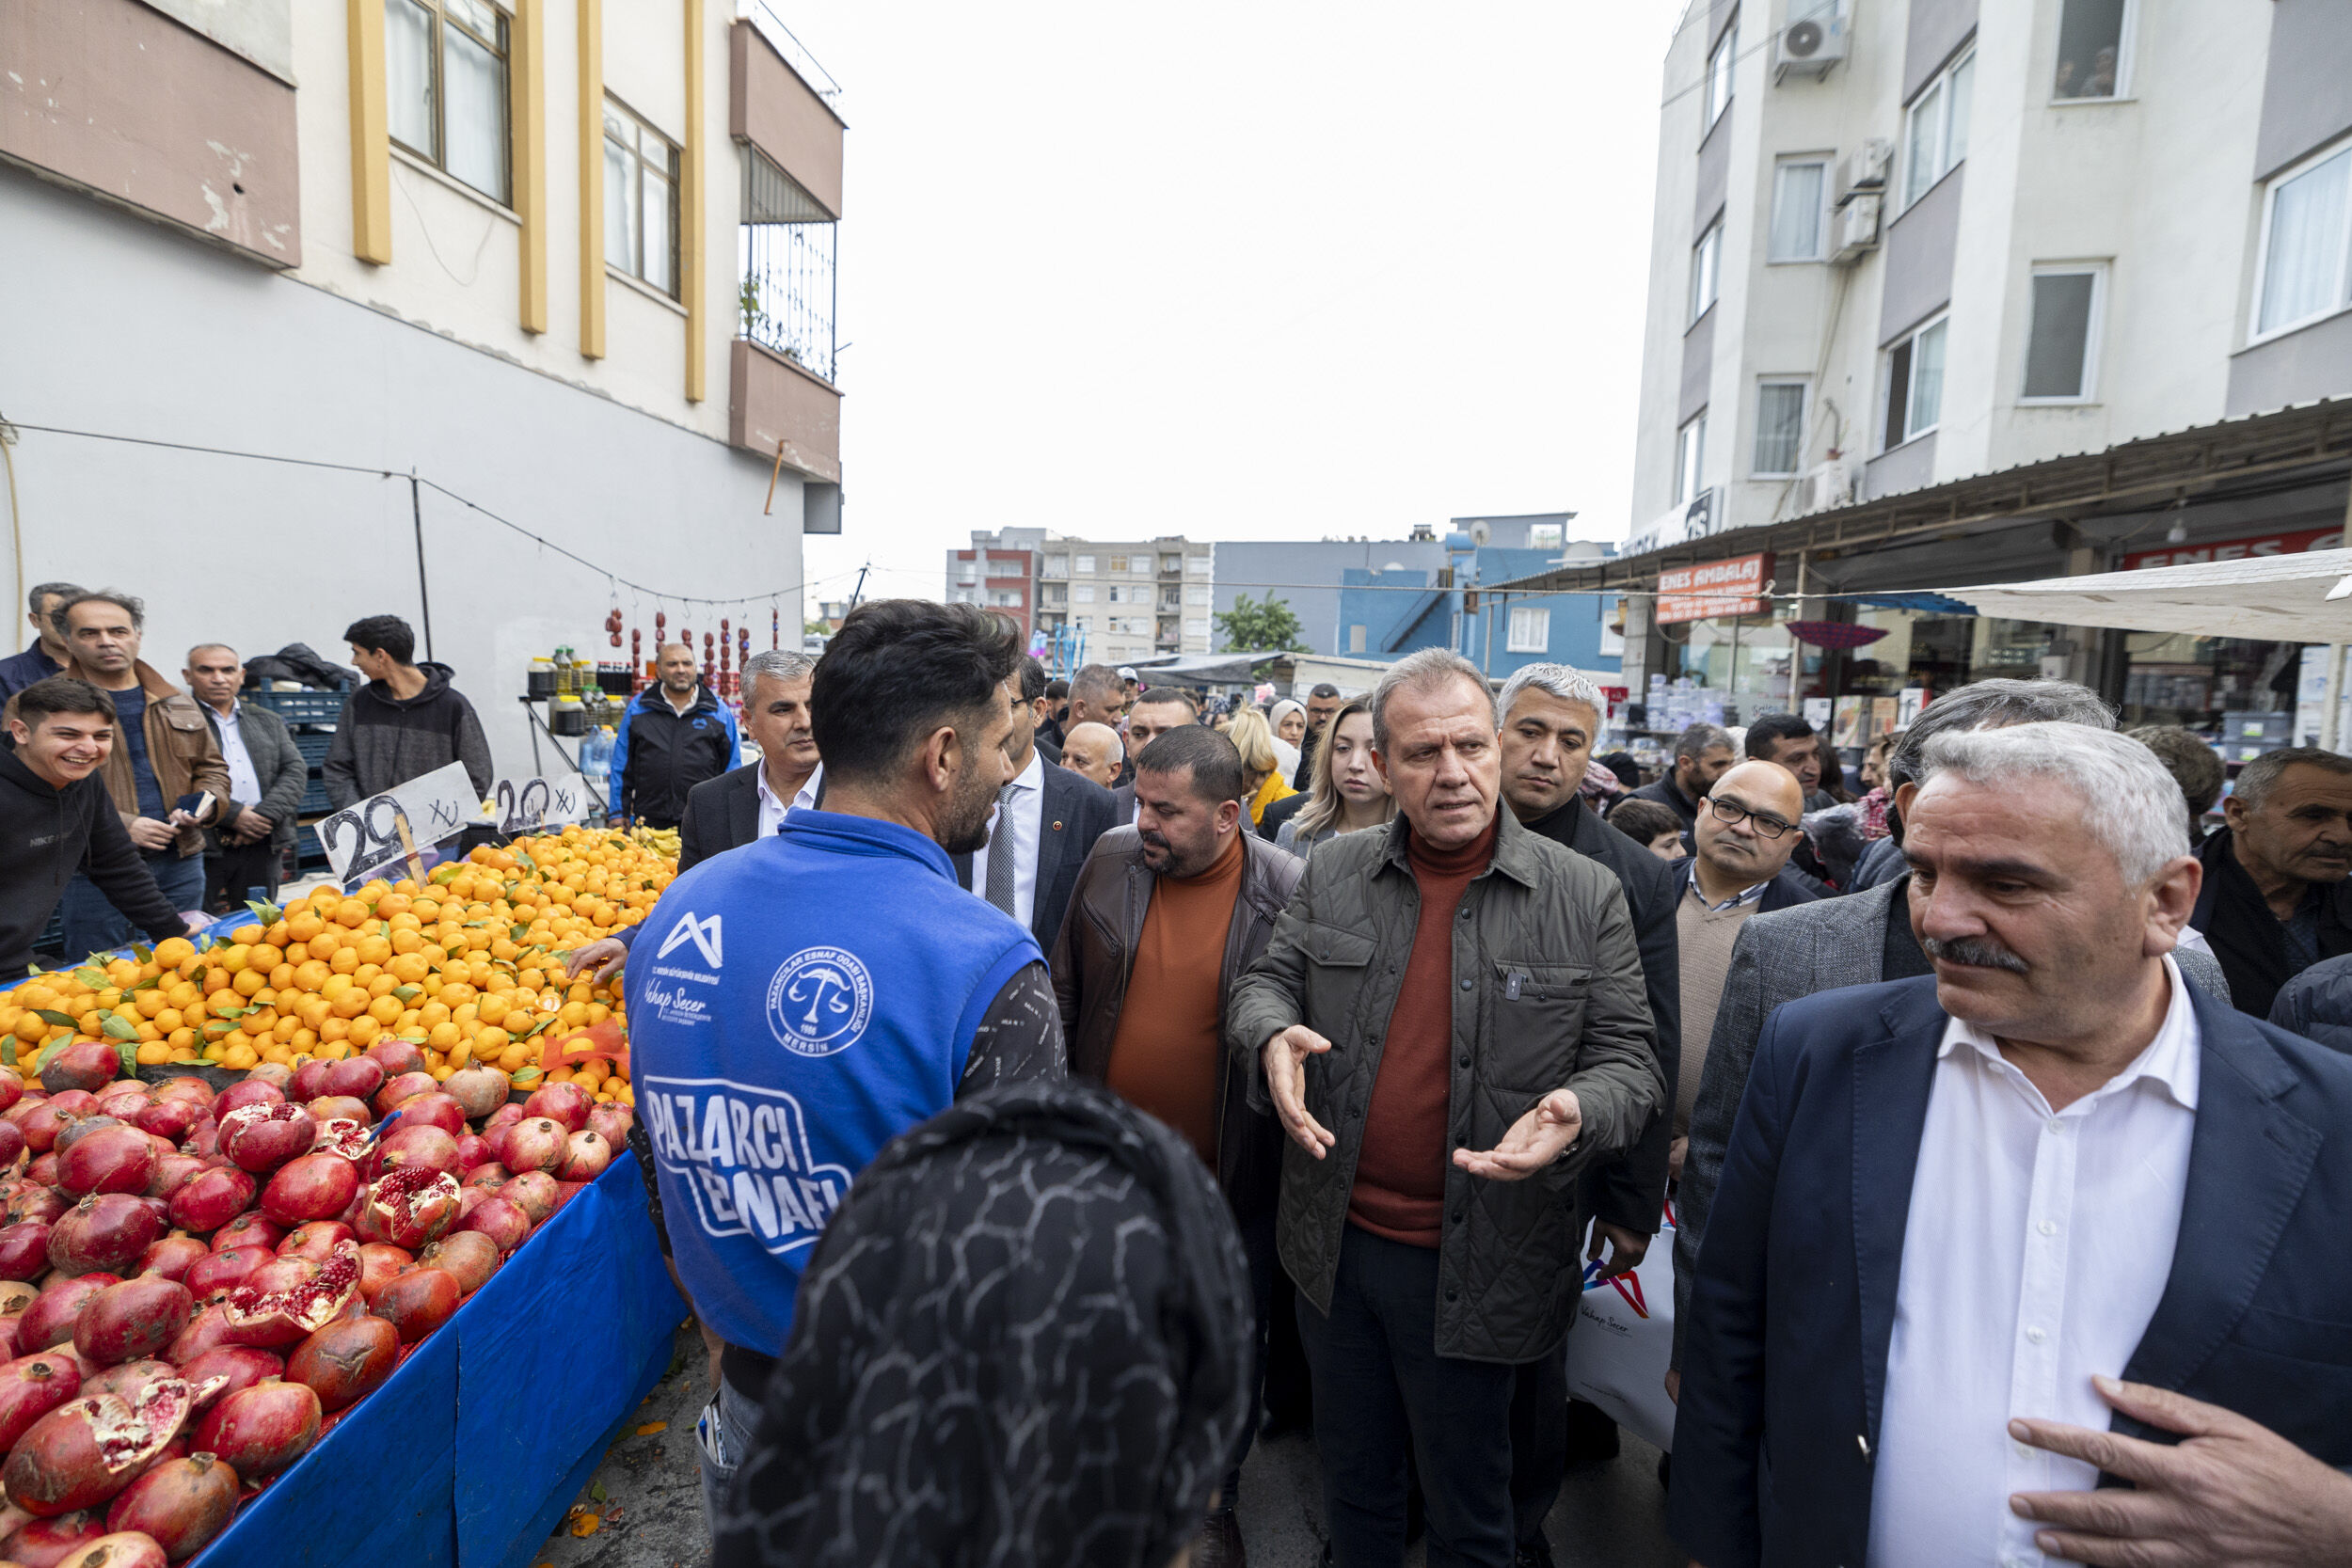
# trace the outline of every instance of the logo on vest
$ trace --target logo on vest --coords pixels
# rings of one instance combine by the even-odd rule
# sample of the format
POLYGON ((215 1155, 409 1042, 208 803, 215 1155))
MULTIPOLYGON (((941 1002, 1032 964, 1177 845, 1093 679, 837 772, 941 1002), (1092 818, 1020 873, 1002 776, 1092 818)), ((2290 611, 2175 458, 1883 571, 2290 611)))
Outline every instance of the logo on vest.
POLYGON ((659 958, 666 958, 674 951, 691 940, 706 961, 714 968, 722 967, 722 916, 715 915, 699 922, 691 911, 687 911, 662 942, 655 956, 659 958))
POLYGON ((872 1015, 873 987, 868 971, 853 954, 830 946, 806 948, 793 955, 777 970, 767 993, 767 1016, 772 1034, 784 1047, 804 1056, 820 1057, 847 1049, 862 1036, 872 1015))
POLYGON ((703 1232, 712 1239, 744 1237, 772 1256, 783 1258, 816 1242, 850 1185, 850 1170, 818 1159, 811 1142, 807 1117, 798 1099, 780 1090, 718 1079, 675 1079, 648 1076, 640 1086, 646 1132, 664 1173, 683 1184, 703 1232))

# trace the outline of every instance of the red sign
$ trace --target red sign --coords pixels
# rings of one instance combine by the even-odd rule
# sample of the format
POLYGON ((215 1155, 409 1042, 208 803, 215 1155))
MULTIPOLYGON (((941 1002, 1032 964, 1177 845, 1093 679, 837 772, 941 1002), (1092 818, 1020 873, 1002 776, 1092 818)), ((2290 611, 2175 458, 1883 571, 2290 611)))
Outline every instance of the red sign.
POLYGON ((2129 570, 2233 561, 2299 553, 2313 549, 2335 548, 2343 542, 2344 531, 2340 525, 2327 528, 2245 538, 2213 544, 2171 546, 2124 555, 2121 569, 2129 570))
POLYGON ((1769 601, 1759 596, 1772 578, 1774 558, 1769 552, 1661 570, 1654 623, 1666 625, 1717 617, 1762 614, 1769 609, 1769 601))

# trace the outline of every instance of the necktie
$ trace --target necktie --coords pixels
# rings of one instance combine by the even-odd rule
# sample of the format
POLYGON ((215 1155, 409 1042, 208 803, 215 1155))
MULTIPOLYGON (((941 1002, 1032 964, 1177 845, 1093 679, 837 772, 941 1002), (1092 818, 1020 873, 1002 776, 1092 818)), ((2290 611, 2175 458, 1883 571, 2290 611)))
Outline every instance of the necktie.
POLYGON ((1014 914, 1016 870, 1014 860, 1013 833, 1010 825, 1015 791, 1009 784, 1000 791, 996 821, 990 837, 984 898, 991 904, 1009 915, 1014 914))

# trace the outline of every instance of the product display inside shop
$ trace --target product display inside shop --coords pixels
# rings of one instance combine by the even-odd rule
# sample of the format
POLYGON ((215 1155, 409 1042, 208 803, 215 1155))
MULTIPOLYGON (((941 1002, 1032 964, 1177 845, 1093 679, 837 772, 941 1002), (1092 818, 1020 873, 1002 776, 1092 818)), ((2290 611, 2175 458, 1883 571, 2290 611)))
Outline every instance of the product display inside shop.
POLYGON ((618 1422, 665 1368, 683 1308, 662 1267, 628 1136, 633 1117, 625 1021, 616 990, 564 977, 559 955, 643 918, 675 868, 669 835, 569 829, 444 861, 422 878, 326 885, 183 938, 31 977, 0 999, 0 1190, 8 1210, 0 1245, 0 1560, 100 1562, 527 1562, 618 1422), (530 1354, 550 1333, 566 1347, 554 1367, 530 1354))

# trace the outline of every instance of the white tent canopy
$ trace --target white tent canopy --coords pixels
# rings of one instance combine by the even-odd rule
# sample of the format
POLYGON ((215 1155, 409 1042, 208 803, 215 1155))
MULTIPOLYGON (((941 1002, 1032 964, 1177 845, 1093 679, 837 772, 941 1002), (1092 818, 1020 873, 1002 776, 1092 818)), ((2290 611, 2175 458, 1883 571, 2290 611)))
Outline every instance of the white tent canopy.
POLYGON ((2337 549, 1990 585, 1950 587, 1934 591, 1972 606, 1980 616, 2065 625, 2306 643, 2352 642, 2352 549, 2337 549))

